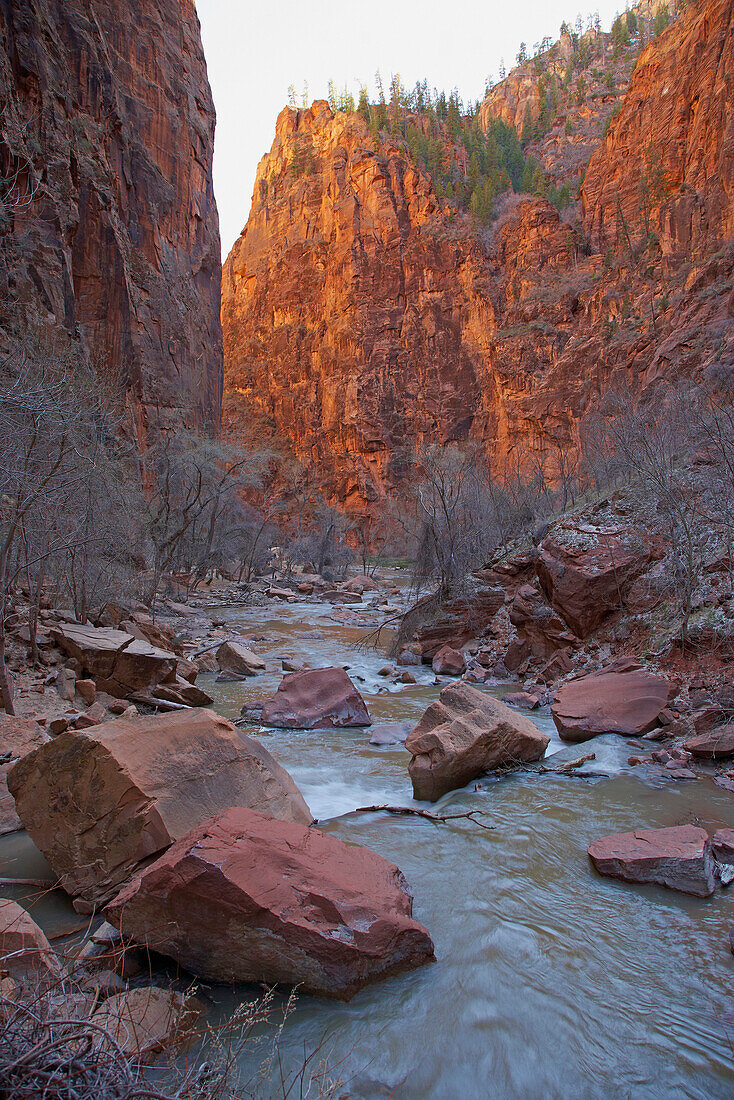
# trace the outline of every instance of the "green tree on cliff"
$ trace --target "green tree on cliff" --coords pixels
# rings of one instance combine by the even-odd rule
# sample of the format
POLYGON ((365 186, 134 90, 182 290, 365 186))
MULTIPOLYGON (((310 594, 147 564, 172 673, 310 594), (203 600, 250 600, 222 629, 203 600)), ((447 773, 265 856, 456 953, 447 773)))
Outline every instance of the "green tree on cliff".
POLYGON ((361 85, 360 90, 358 106, 357 110, 367 124, 370 125, 371 117, 370 107, 367 94, 367 90, 365 86, 361 85))

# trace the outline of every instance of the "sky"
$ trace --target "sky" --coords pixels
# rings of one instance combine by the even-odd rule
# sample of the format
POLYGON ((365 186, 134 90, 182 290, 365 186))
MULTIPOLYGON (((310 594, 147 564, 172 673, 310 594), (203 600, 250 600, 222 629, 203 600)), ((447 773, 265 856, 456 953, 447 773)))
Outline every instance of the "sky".
POLYGON ((598 10, 603 28, 608 30, 617 11, 625 6, 617 0, 601 0, 589 9, 569 6, 568 0, 482 0, 283 0, 196 0, 208 70, 217 114, 214 167, 214 184, 219 211, 223 258, 247 223, 257 164, 273 143, 276 117, 287 103, 289 85, 295 85, 299 101, 306 81, 310 100, 327 97, 329 79, 340 89, 346 84, 356 96, 362 82, 374 96, 374 75, 378 67, 387 88, 391 73, 399 73, 406 87, 427 77, 430 86, 449 91, 456 86, 465 103, 481 98, 488 75, 497 80, 501 58, 510 70, 522 40, 530 48, 548 34, 555 42, 563 19, 573 23, 578 15, 598 10))

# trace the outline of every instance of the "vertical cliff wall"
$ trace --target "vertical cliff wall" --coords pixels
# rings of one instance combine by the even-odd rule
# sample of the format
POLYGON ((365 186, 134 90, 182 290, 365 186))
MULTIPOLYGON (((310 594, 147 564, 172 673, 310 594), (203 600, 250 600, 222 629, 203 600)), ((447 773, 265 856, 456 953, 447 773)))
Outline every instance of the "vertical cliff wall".
POLYGON ((641 54, 619 116, 612 123, 605 140, 593 154, 583 184, 584 221, 591 243, 598 249, 625 247, 629 239, 636 243, 653 232, 659 236, 664 254, 681 259, 705 251, 715 251, 723 240, 734 237, 734 5, 731 0, 713 0, 691 4, 675 24, 641 54))
POLYGON ((286 109, 279 115, 273 147, 259 166, 250 218, 223 269, 223 312, 227 368, 225 422, 234 428, 254 412, 264 424, 287 436, 300 460, 317 465, 324 475, 327 494, 343 504, 375 500, 400 474, 403 451, 423 441, 465 439, 471 427, 472 394, 478 387, 474 357, 463 343, 459 288, 482 272, 483 251, 474 237, 450 233, 429 179, 386 134, 375 149, 366 124, 358 114, 334 116, 326 102, 318 101, 309 110, 286 109))
POLYGON ((0 179, 5 185, 2 231, 2 324, 6 332, 23 323, 64 328, 99 366, 125 387, 141 440, 152 427, 184 424, 217 429, 220 420, 222 373, 219 228, 212 184, 214 117, 194 0, 0 0, 0 101, 2 108, 0 179))

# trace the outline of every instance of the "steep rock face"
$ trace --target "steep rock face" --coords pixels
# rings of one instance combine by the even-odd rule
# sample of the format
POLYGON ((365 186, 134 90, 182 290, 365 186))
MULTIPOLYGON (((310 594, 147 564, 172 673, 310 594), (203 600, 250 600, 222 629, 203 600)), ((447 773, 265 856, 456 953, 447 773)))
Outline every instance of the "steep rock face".
POLYGON ((603 145, 592 156, 583 184, 584 221, 590 239, 599 250, 624 244, 628 235, 635 241, 652 231, 657 232, 664 255, 681 258, 703 249, 714 251, 720 241, 734 235, 734 6, 731 0, 710 0, 690 7, 658 41, 648 46, 640 57, 619 117, 613 121, 603 145))
POLYGON ((308 110, 285 109, 279 116, 273 148, 259 165, 250 220, 226 261, 223 273, 223 314, 227 367, 225 422, 235 426, 250 408, 289 437, 299 458, 328 468, 330 494, 344 502, 375 499, 407 439, 466 439, 471 421, 471 396, 478 384, 475 361, 462 342, 460 287, 473 281, 482 262, 477 243, 448 240, 429 177, 407 161, 403 152, 385 138, 376 154, 366 125, 359 115, 333 115, 327 103, 319 100, 308 110))
POLYGON ((212 185, 214 114, 193 0, 161 0, 153 5, 137 0, 0 0, 0 99, 3 103, 0 145, 0 177, 15 180, 10 211, 0 222, 4 248, 0 266, 3 326, 13 327, 21 316, 39 326, 60 326, 82 345, 94 362, 126 387, 139 438, 154 424, 219 425, 222 371, 219 307, 219 231, 212 185))

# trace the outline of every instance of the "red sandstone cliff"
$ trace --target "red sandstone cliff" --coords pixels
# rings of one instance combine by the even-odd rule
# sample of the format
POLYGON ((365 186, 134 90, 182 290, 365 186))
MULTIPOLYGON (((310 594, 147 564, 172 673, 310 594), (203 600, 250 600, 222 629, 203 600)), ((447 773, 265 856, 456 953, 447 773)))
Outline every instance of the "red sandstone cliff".
POLYGON ((155 424, 219 425, 222 379, 219 232, 212 183, 214 113, 193 0, 0 0, 0 100, 2 107, 0 178, 20 173, 15 194, 21 198, 2 219, 2 324, 8 329, 22 321, 62 327, 82 343, 89 355, 126 384, 139 436, 155 424))
POLYGON ((471 395, 479 386, 473 355, 464 344, 461 285, 473 283, 483 270, 483 251, 475 239, 451 239, 429 177, 407 160, 403 150, 384 137, 376 154, 366 125, 359 115, 334 115, 324 101, 307 110, 286 109, 279 115, 273 149, 259 164, 251 217, 225 264, 223 275, 223 319, 227 350, 225 423, 235 424, 253 410, 290 440, 298 457, 323 469, 329 495, 344 503, 374 499, 400 475, 401 450, 422 440, 466 439, 471 423, 471 395))
POLYGON ((590 240, 597 249, 625 247, 628 236, 635 242, 652 231, 658 234, 664 254, 682 258, 715 251, 723 240, 734 237, 734 5, 731 0, 711 0, 688 7, 687 12, 641 55, 619 116, 613 122, 605 141, 593 154, 583 184, 584 221, 590 240))
POLYGON ((585 190, 586 226, 570 226, 548 202, 533 198, 511 203, 489 233, 480 235, 469 220, 451 215, 435 196, 429 176, 411 161, 405 147, 383 135, 376 149, 359 115, 333 114, 325 103, 281 113, 272 150, 260 164, 250 219, 224 266, 223 312, 226 370, 225 421, 231 431, 256 416, 262 431, 286 441, 297 457, 317 471, 329 499, 351 511, 379 513, 379 499, 400 487, 408 456, 426 441, 479 440, 499 470, 542 468, 550 478, 564 478, 577 459, 583 419, 610 385, 644 387, 661 378, 695 373, 734 353, 734 255, 722 248, 731 229, 731 157, 727 158, 732 85, 724 80, 732 33, 731 1, 710 0, 690 7, 642 56, 641 75, 656 65, 665 80, 647 79, 648 129, 635 128, 631 121, 642 75, 633 78, 629 102, 591 162, 585 190), (670 154, 669 179, 700 180, 700 201, 708 212, 705 232, 692 237, 685 264, 652 239, 642 251, 624 238, 597 252, 600 182, 615 177, 620 195, 632 195, 638 184, 643 132, 652 134, 670 154), (683 139, 677 122, 687 97, 697 136, 710 137, 711 151, 694 153, 692 134, 683 139), (698 42, 705 26, 705 48, 685 49, 684 44, 698 42), (697 88, 715 88, 717 93, 696 97, 697 88), (704 160, 712 175, 696 168, 704 160))

